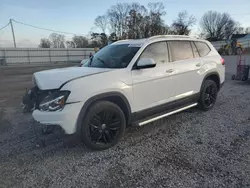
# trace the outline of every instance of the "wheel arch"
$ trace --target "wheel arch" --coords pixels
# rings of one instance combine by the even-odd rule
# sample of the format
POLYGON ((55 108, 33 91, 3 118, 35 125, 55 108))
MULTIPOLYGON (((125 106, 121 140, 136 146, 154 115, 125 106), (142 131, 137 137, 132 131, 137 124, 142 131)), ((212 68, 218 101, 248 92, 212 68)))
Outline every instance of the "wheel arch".
POLYGON ((217 85, 218 90, 220 90, 220 84, 221 86, 220 81, 220 77, 218 73, 216 72, 211 72, 207 74, 206 75, 203 80, 202 83, 201 88, 202 90, 202 87, 205 81, 209 79, 210 80, 216 81, 215 82, 217 85))
POLYGON ((80 133, 81 128, 81 124, 83 119, 86 114, 87 110, 89 109, 91 105, 98 101, 109 101, 114 103, 120 107, 124 113, 125 115, 127 124, 129 124, 131 121, 131 108, 129 103, 127 99, 122 93, 118 92, 107 92, 105 93, 104 93, 93 96, 86 101, 81 109, 81 110, 78 116, 77 123, 77 132, 80 133))

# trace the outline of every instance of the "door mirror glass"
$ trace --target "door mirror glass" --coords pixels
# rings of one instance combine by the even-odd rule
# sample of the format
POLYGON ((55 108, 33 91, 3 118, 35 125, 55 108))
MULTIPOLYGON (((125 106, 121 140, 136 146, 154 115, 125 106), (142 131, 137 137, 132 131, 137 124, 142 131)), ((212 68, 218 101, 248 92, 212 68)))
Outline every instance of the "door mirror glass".
POLYGON ((156 62, 151 58, 143 58, 139 60, 137 64, 137 69, 151 68, 156 66, 156 62))

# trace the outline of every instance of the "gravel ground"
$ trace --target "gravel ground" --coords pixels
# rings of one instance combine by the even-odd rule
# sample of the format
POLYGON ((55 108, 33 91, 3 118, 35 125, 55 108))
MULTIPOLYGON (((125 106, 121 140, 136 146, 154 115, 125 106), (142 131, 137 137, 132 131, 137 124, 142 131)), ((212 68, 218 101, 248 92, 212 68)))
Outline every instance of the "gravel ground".
POLYGON ((207 112, 203 112, 195 108, 172 116, 147 125, 141 128, 128 128, 121 142, 116 146, 108 150, 97 152, 90 151, 71 136, 66 136, 59 130, 50 135, 40 135, 40 126, 35 123, 30 115, 20 113, 19 102, 22 90, 11 90, 21 84, 20 88, 30 85, 30 74, 15 76, 8 75, 5 71, 5 79, 0 82, 5 89, 0 95, 0 187, 103 187, 181 187, 185 188, 192 187, 237 187, 241 188, 250 187, 250 89, 250 83, 245 83, 229 80, 230 75, 228 72, 226 83, 220 92, 215 108, 207 112), (46 147, 38 147, 37 143, 43 138, 46 142, 46 147), (12 80, 19 79, 18 85, 12 80))

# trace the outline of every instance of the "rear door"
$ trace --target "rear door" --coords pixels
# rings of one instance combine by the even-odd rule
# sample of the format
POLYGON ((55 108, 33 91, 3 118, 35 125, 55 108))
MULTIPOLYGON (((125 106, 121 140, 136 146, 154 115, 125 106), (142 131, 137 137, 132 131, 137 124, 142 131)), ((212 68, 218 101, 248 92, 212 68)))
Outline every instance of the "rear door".
POLYGON ((169 58, 168 53, 167 44, 164 40, 156 43, 149 44, 142 53, 139 58, 137 62, 142 58, 152 58, 156 62, 156 66, 153 68, 149 68, 137 70, 137 69, 132 70, 133 90, 134 95, 135 111, 139 111, 145 109, 146 109, 160 105, 170 101, 172 96, 173 98, 175 94, 174 87, 175 83, 172 82, 172 76, 174 72, 172 63, 169 62, 169 58))
POLYGON ((174 98, 179 99, 190 96, 194 94, 199 92, 200 88, 200 83, 201 77, 199 73, 199 71, 202 65, 198 52, 193 42, 182 40, 176 41, 178 40, 174 41, 169 41, 168 43, 170 51, 171 59, 172 62, 174 67, 174 77, 176 96, 174 98))

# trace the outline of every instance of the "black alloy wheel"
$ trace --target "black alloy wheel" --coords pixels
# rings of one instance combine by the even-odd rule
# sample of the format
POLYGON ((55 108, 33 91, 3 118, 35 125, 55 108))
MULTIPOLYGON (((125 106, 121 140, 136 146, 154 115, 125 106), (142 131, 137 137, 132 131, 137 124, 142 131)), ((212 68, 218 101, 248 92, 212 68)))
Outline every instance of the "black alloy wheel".
POLYGON ((92 142, 102 144, 107 144, 112 143, 112 142, 117 136, 120 130, 120 126, 121 122, 116 112, 109 110, 105 110, 107 111, 102 111, 94 115, 90 121, 88 127, 89 125, 89 131, 92 142))
POLYGON ((122 110, 115 104, 108 101, 102 101, 95 103, 90 109, 88 113, 84 119, 82 127, 82 137, 83 141, 88 148, 96 150, 100 150, 107 149, 111 147, 117 143, 119 141, 123 134, 126 126, 126 122, 124 114, 122 110))
POLYGON ((212 80, 205 80, 205 81, 202 87, 199 103, 199 107, 204 110, 208 110, 212 108, 213 108, 214 104, 215 104, 218 92, 218 88, 216 83, 212 80))
POLYGON ((217 88, 213 86, 215 85, 210 85, 206 88, 205 93, 205 98, 204 98, 206 106, 209 108, 212 104, 213 106, 216 100, 217 92, 217 88))

